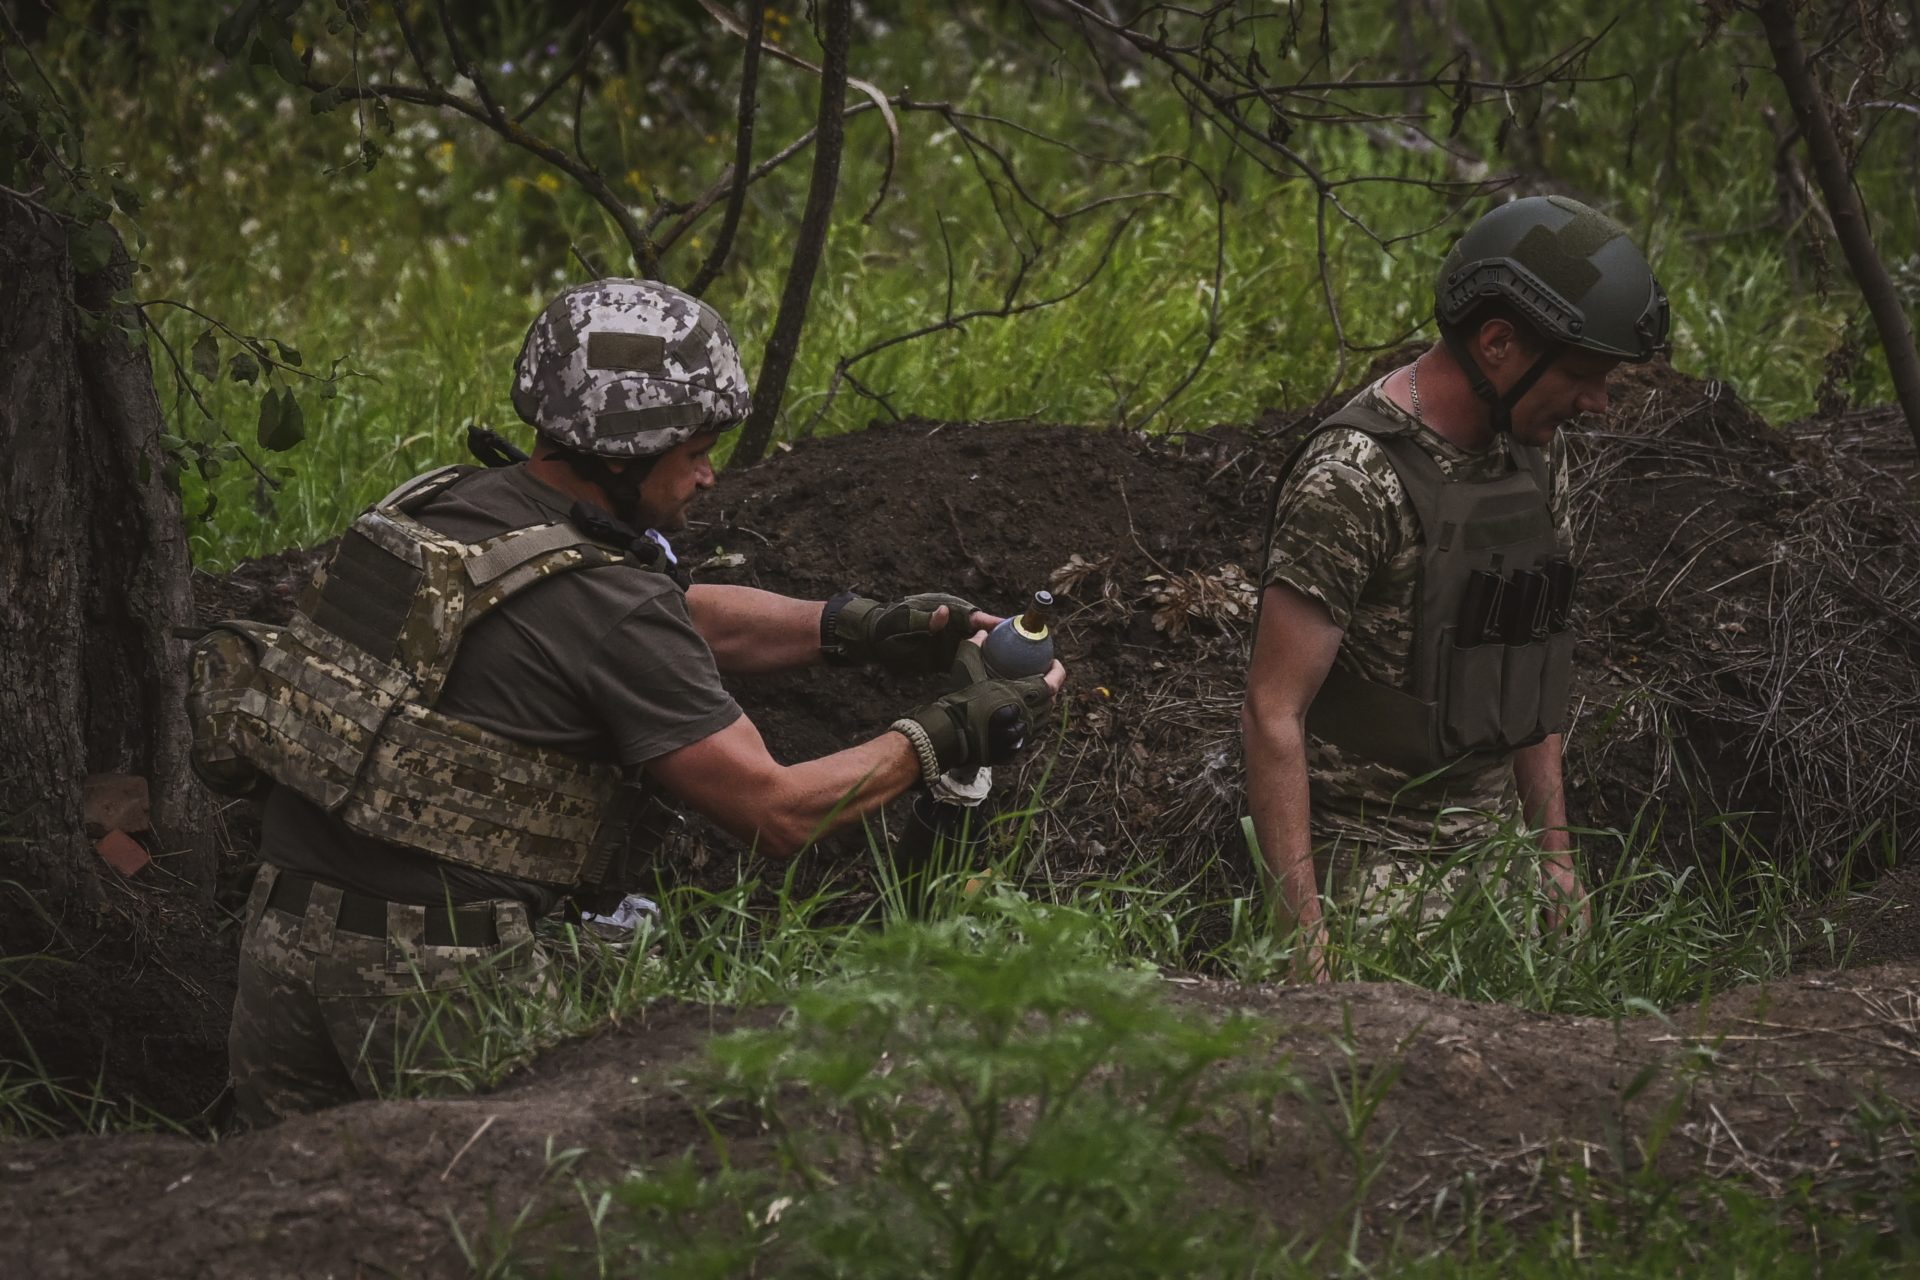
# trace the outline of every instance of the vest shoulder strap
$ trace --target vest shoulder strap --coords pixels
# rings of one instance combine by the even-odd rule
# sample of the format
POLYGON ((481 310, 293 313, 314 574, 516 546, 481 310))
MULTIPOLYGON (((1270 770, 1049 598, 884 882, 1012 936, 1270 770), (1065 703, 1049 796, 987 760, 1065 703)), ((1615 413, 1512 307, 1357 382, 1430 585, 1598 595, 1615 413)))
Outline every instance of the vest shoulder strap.
POLYGON ((401 483, 373 505, 374 509, 397 506, 409 513, 444 490, 463 476, 479 469, 471 465, 453 464, 423 473, 401 483))
POLYGON ((1382 449, 1400 477, 1419 518, 1423 532, 1435 526, 1438 486, 1446 481, 1436 462, 1413 441, 1414 426, 1397 421, 1357 403, 1357 398, 1317 424, 1292 450, 1277 475, 1269 510, 1269 519, 1264 547, 1271 544, 1282 490, 1307 449, 1323 432, 1340 427, 1357 430, 1372 438, 1382 449))

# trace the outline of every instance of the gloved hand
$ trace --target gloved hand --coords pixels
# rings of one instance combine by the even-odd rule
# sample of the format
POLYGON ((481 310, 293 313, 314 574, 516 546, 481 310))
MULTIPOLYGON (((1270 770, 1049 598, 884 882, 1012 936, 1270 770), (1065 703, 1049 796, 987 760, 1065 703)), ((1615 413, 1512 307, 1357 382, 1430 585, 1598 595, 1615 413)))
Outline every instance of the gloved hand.
POLYGON ((821 618, 822 647, 831 665, 875 663, 902 674, 934 674, 948 669, 971 633, 970 620, 978 608, 960 597, 942 593, 920 593, 889 604, 843 592, 829 600, 821 618), (943 605, 950 611, 941 628, 933 628, 933 615, 943 605))
POLYGON ((979 646, 963 646, 952 668, 960 687, 909 716, 924 729, 938 759, 940 771, 1004 763, 1022 751, 1054 696, 1044 675, 1010 680, 987 678, 979 646))

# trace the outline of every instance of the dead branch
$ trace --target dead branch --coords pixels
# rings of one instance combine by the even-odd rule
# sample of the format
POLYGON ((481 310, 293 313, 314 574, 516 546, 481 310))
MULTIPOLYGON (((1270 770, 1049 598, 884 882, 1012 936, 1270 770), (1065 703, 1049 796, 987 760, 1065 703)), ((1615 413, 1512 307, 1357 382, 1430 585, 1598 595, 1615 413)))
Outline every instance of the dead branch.
POLYGON ((749 185, 745 178, 751 166, 756 110, 756 97, 765 12, 759 3, 749 3, 750 16, 742 67, 742 81, 737 112, 735 160, 733 170, 732 188, 714 247, 688 286, 688 293, 700 296, 718 275, 728 256, 736 233, 749 185))
POLYGON ((1799 124, 1839 243, 1878 331, 1898 399, 1916 446, 1920 448, 1920 355, 1905 306, 1875 246, 1867 213, 1852 180, 1848 158, 1835 127, 1828 95, 1816 77, 1799 34, 1796 6, 1786 0, 1756 0, 1753 9, 1766 36, 1776 69, 1799 124))
POLYGON ((826 244, 838 181, 844 134, 843 102, 847 85, 851 26, 850 0, 824 0, 820 8, 824 54, 814 162, 807 198, 776 320, 764 354, 748 418, 743 425, 733 458, 749 466, 764 456, 797 350, 815 275, 826 244))
MULTIPOLYGON (((1122 234, 1135 216, 1131 211, 1117 220, 1093 266, 1078 280, 1064 290, 1047 298, 1017 300, 1028 276, 1039 261, 1042 254, 1023 254, 998 306, 974 309, 959 313, 953 311, 954 285, 950 245, 948 251, 948 274, 945 313, 941 319, 883 339, 838 360, 823 401, 799 433, 809 435, 833 405, 843 381, 871 399, 884 404, 884 400, 861 385, 850 374, 853 366, 887 349, 941 332, 960 330, 973 320, 1010 318, 1063 303, 1086 289, 1105 269, 1122 234)), ((1152 198, 1164 195, 1158 192, 1142 192, 1129 198, 1152 198)), ((1102 205, 1113 202, 1111 197, 1096 203, 1102 205)), ((944 244, 946 227, 941 223, 944 244)))

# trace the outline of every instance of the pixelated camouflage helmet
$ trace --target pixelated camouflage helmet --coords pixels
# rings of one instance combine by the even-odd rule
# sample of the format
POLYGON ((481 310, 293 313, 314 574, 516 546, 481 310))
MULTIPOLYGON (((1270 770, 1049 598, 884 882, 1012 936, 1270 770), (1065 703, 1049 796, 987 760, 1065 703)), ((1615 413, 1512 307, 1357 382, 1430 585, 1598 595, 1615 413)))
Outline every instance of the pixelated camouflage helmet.
POLYGON ((516 363, 513 404, 520 417, 551 443, 584 453, 612 459, 657 457, 696 435, 727 430, 747 416, 751 394, 736 346, 724 321, 705 303, 675 288, 653 281, 609 277, 569 289, 554 299, 532 323, 516 363))
POLYGON ((1489 299, 1503 299, 1531 321, 1547 339, 1638 364, 1666 350, 1670 315, 1667 299, 1646 260, 1621 226, 1584 204, 1559 195, 1514 200, 1486 214, 1461 237, 1443 263, 1436 285, 1436 318, 1444 332, 1454 330, 1489 299))

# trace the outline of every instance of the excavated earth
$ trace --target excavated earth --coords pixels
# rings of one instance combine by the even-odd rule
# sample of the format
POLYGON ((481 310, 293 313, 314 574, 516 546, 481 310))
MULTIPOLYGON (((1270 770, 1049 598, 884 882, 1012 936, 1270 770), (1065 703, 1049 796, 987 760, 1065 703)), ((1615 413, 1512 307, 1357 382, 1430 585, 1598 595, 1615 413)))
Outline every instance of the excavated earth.
MULTIPOLYGON (((1805 1175, 1862 1188, 1883 1174, 1862 1137, 1862 1107, 1920 1102, 1920 877, 1898 865, 1917 797, 1903 698, 1920 690, 1920 623, 1872 584, 1920 581, 1910 468, 1887 412, 1771 429, 1726 389, 1657 366, 1628 376, 1607 423, 1574 444, 1586 620, 1568 757, 1576 823, 1657 830, 1656 856, 1711 876, 1727 868, 1681 815, 1739 815, 1712 828, 1745 860, 1805 861, 1857 885, 1826 917, 1851 969, 1817 970, 1692 1009, 1613 1022, 1544 1017, 1380 985, 1301 990, 1170 979, 1172 998, 1206 1010, 1257 1009, 1286 1031, 1278 1047, 1316 1081, 1334 1066, 1405 1064, 1376 1130, 1395 1134, 1369 1198, 1368 1230, 1390 1235, 1411 1211, 1469 1176, 1515 1219, 1533 1210, 1541 1160, 1585 1159, 1671 1103, 1680 1116, 1661 1159, 1777 1187, 1805 1175), (1844 629, 1810 695, 1790 661, 1800 626, 1844 629), (1814 734, 1816 714, 1876 728, 1858 741, 1814 734), (1873 785, 1858 793, 1820 783, 1828 763, 1873 785), (1848 865, 1839 820, 1875 832, 1848 865), (1336 1047, 1348 1015, 1361 1041, 1355 1058, 1336 1047)), ((1062 597, 1061 641, 1071 672, 1062 735, 1000 788, 1014 805, 1042 796, 1024 874, 1059 879, 1129 875, 1219 896, 1252 888, 1239 831, 1237 713, 1257 552, 1274 470, 1312 411, 1169 437, 1032 423, 894 423, 781 451, 762 465, 728 471, 684 544, 699 577, 820 598, 849 586, 881 595, 941 588, 1005 610, 1041 586, 1062 597)), ((581 1177, 606 1176, 709 1143, 683 1082, 714 1032, 768 1022, 776 1013, 658 1005, 637 1023, 555 1052, 490 1095, 456 1100, 359 1104, 240 1137, 81 1136, 0 1145, 0 1275, 464 1275, 448 1220, 472 1230, 573 1193, 546 1180, 546 1151, 585 1146, 581 1177)), ((63 924, 68 961, 7 992, 7 1009, 50 1069, 193 1125, 219 1092, 234 939, 225 915, 168 885, 162 856, 151 871, 111 884, 108 918, 63 924)), ((929 684, 851 671, 741 682, 736 693, 782 759, 813 756, 860 739, 934 692, 929 684)), ((1272 1159, 1249 1190, 1286 1229, 1318 1233, 1347 1211, 1352 1177, 1310 1098, 1274 1116, 1272 1159)), ((198 583, 202 616, 284 617, 325 548, 274 556, 198 583)), ((721 883, 736 874, 737 850, 697 825, 641 878, 721 883)), ((866 847, 849 839, 802 860, 808 884, 833 879, 859 906, 866 847)), ((235 805, 226 904, 245 884, 254 818, 235 805)), ((772 1157, 770 1137, 744 1118, 726 1128, 735 1164, 772 1157)), ((1588 856, 1603 864, 1620 846, 1594 837, 1588 856)))

